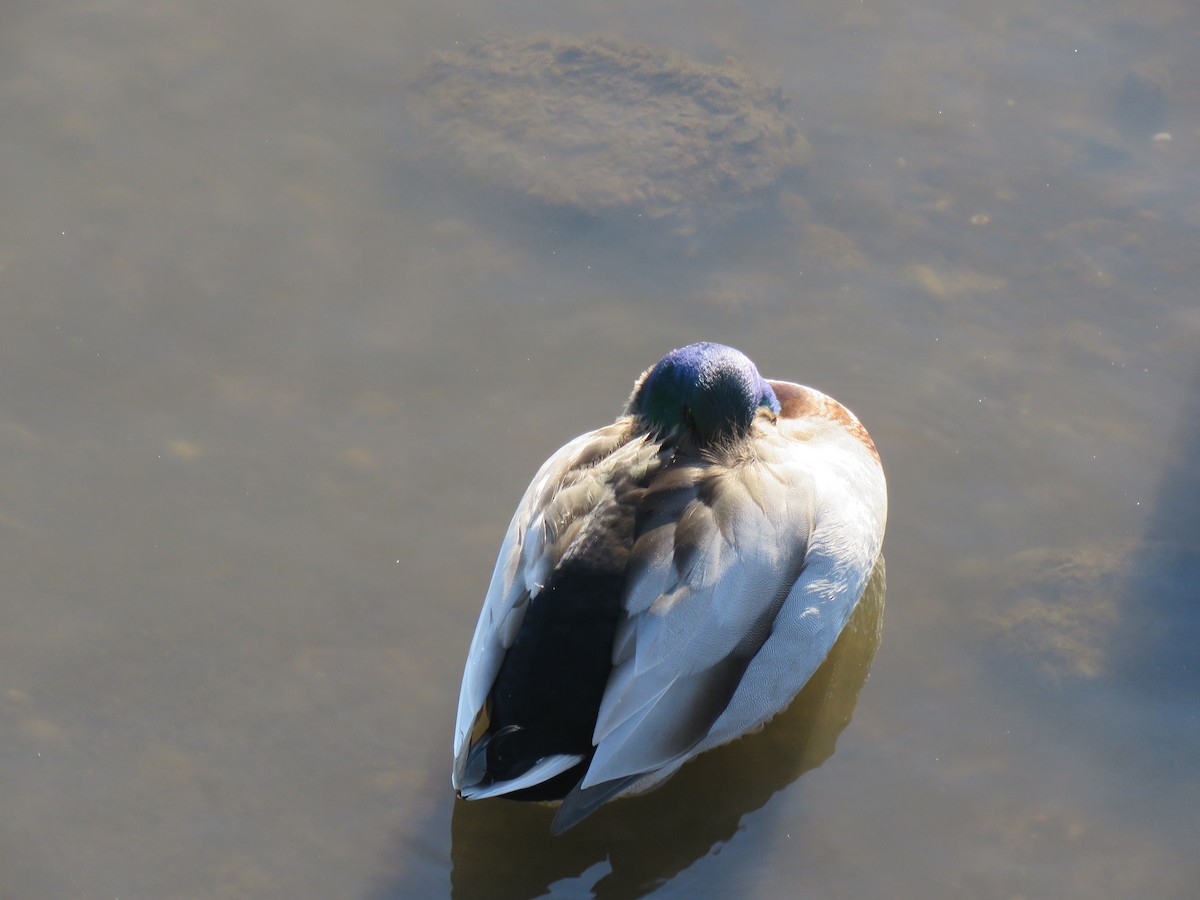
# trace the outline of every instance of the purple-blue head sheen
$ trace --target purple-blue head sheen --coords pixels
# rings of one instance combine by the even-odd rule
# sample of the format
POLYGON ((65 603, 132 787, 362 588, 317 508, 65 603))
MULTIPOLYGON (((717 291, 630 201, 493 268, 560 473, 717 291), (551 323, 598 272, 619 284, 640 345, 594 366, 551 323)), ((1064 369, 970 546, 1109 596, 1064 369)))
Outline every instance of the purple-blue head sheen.
POLYGON ((759 409, 765 408, 777 413, 781 409, 777 397, 750 359, 736 349, 716 343, 702 342, 674 350, 666 355, 649 371, 633 399, 632 409, 653 428, 668 431, 688 428, 701 443, 745 435, 759 409))

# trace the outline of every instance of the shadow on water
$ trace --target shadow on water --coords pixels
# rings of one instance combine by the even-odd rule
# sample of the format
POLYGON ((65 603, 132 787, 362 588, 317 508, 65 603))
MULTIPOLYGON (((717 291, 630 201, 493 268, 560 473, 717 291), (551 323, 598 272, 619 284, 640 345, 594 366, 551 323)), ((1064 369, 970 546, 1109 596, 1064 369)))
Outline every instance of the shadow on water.
MULTIPOLYGON (((1029 687, 1029 677, 1043 684, 1047 675, 1058 687, 1054 694, 1071 698, 1072 713, 1106 717, 1089 704, 1118 704, 1123 715, 1137 715, 1152 732, 1195 727, 1194 699, 1200 686, 1200 468, 1200 372, 1197 368, 1166 453, 1162 475, 1140 538, 1104 544, 1094 542, 1030 548, 976 573, 1003 585, 1005 597, 987 610, 989 652, 999 651, 1008 674, 1029 687)), ((1170 741, 1147 741, 1148 750, 1170 749, 1170 741)))
POLYGON ((1146 539, 1157 541, 1172 541, 1195 548, 1200 546, 1200 439, 1200 365, 1197 365, 1184 407, 1179 417, 1179 423, 1165 467, 1164 475, 1155 502, 1153 515, 1147 527, 1146 539))
MULTIPOLYGON (((886 585, 885 569, 882 557, 862 598, 834 649, 790 707, 759 732, 714 750, 689 763, 663 787, 646 795, 612 803, 562 837, 550 836, 553 807, 505 801, 455 802, 451 825, 452 895, 457 898, 530 898, 546 895, 558 881, 580 879, 575 894, 589 891, 596 897, 643 896, 733 838, 747 815, 764 806, 773 795, 832 756, 838 736, 848 724, 880 641, 886 585)), ((412 896, 402 878, 375 897, 380 899, 412 896)), ((737 879, 739 865, 723 865, 717 877, 737 879)))
POLYGON ((1171 445, 1143 539, 1129 554, 1122 592, 1122 626, 1113 653, 1119 671, 1133 683, 1178 696, 1194 697, 1200 685, 1200 466, 1200 366, 1196 367, 1171 445))

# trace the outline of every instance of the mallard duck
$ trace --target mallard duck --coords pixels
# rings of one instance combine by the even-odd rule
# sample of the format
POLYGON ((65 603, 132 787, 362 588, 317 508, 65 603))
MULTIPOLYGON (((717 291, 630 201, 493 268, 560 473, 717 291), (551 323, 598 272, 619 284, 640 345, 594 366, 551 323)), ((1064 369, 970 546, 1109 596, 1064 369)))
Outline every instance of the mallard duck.
POLYGON ((883 542, 887 505, 885 479, 876 447, 858 419, 836 400, 807 386, 763 379, 751 360, 732 347, 704 342, 673 350, 640 376, 620 418, 569 442, 544 463, 525 492, 504 538, 467 658, 458 706, 452 782, 460 797, 562 801, 551 828, 556 834, 581 821, 609 799, 654 788, 696 755, 758 728, 790 703, 829 652, 865 587, 883 542))

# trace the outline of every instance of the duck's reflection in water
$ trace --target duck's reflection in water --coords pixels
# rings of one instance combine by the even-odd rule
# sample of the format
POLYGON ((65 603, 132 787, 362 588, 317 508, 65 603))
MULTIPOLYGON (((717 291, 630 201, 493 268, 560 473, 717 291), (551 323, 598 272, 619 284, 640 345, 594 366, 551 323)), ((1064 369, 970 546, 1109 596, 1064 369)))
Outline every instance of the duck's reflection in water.
POLYGON ((861 600, 831 652, 792 704, 760 731, 709 752, 688 763, 662 787, 650 793, 610 804, 559 838, 549 835, 554 807, 502 800, 456 801, 452 819, 452 890, 455 898, 527 898, 545 895, 556 881, 578 877, 596 865, 598 881, 590 887, 595 896, 637 896, 660 885, 733 836, 744 816, 762 807, 778 791, 832 756, 837 738, 849 721, 880 641, 886 588, 885 567, 881 556, 861 600))

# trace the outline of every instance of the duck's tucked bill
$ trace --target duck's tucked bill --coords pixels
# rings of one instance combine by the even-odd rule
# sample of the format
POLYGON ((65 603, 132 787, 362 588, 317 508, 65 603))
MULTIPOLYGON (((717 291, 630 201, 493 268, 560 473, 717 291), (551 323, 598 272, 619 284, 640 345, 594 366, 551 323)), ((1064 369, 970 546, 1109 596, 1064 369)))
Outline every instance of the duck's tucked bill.
POLYGON ((763 379, 750 359, 730 347, 703 342, 672 351, 639 378, 622 416, 615 423, 575 438, 544 463, 520 502, 504 539, 469 652, 458 706, 453 783, 461 797, 563 801, 554 823, 556 833, 572 826, 614 797, 644 791, 662 782, 693 756, 752 731, 787 706, 827 655, 864 589, 882 544, 886 515, 886 484, 875 446, 858 419, 837 401, 809 387, 763 379))

